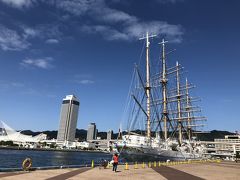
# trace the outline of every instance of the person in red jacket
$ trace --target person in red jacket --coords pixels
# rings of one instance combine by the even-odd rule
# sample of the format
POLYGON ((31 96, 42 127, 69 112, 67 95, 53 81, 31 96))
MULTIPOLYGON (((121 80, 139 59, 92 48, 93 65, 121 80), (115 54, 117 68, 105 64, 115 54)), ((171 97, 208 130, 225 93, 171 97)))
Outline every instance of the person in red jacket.
POLYGON ((117 168, 119 157, 117 153, 115 153, 113 157, 113 162, 114 160, 113 165, 113 171, 115 171, 116 173, 117 169, 117 168))

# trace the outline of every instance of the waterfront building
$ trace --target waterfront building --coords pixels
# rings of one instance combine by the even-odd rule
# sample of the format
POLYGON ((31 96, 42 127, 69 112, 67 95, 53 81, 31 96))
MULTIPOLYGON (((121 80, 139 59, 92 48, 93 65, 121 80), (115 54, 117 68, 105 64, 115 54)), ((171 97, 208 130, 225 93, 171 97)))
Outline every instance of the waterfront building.
POLYGON ((97 135, 97 133, 96 124, 94 123, 90 123, 88 126, 87 137, 87 141, 91 141, 96 139, 97 135))
POLYGON ((95 149, 96 148, 96 144, 94 143, 83 141, 85 142, 76 142, 76 147, 82 149, 95 149))
POLYGON ((221 152, 219 151, 224 151, 228 150, 233 152, 236 153, 236 151, 240 152, 240 135, 225 135, 225 138, 223 139, 214 139, 214 143, 215 142, 219 143, 215 145, 215 148, 220 150, 217 151, 221 152))
POLYGON ((67 95, 66 98, 63 99, 61 109, 60 119, 59 128, 57 136, 57 144, 61 146, 67 146, 65 147, 71 146, 71 143, 75 141, 75 136, 77 123, 79 107, 79 100, 73 95, 67 95))
POLYGON ((107 133, 107 140, 111 140, 113 137, 113 130, 109 130, 107 133))
POLYGON ((22 134, 22 133, 15 130, 2 121, 0 121, 0 141, 11 141, 15 144, 28 148, 32 148, 37 146, 38 144, 43 142, 46 141, 48 135, 41 133, 35 136, 27 135, 22 134))

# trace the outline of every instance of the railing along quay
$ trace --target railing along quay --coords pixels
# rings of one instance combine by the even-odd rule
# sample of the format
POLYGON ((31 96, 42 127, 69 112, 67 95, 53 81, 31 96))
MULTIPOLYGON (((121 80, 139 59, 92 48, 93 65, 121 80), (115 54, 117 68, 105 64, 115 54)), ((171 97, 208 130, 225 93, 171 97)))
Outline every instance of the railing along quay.
MULTIPOLYGON (((207 159, 209 160, 196 160, 176 161, 170 161, 164 162, 160 161, 140 162, 134 161, 136 162, 124 162, 126 163, 120 162, 119 165, 125 165, 124 170, 137 169, 143 168, 141 169, 148 168, 154 168, 164 166, 172 166, 184 164, 204 163, 220 163, 221 161, 220 159, 216 160, 211 160, 207 159)), ((27 170, 29 171, 40 170, 59 169, 74 168, 90 167, 92 168, 99 167, 103 166, 103 162, 97 161, 92 160, 91 163, 88 163, 80 165, 67 165, 51 166, 35 167, 31 167, 27 170)), ((22 171, 25 169, 21 168, 0 168, 0 172, 5 172, 22 171)), ((113 166, 112 165, 108 160, 105 168, 110 168, 113 166)))

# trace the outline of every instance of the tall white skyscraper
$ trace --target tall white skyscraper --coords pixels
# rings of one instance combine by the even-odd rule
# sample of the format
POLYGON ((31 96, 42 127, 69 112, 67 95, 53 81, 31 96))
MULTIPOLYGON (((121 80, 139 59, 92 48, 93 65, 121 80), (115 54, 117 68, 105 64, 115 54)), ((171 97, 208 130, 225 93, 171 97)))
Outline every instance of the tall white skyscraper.
POLYGON ((76 129, 78 116, 79 106, 79 100, 73 95, 67 95, 66 98, 63 99, 62 104, 60 118, 59 131, 58 129, 57 142, 58 144, 62 144, 67 146, 70 142, 74 142, 75 138, 76 129))

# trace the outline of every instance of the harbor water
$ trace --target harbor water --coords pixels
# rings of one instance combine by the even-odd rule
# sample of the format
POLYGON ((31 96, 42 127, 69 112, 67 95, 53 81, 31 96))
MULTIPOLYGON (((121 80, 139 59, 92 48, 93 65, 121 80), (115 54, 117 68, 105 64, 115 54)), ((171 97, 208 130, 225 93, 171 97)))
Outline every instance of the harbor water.
POLYGON ((87 152, 73 151, 75 152, 69 151, 48 151, 26 150, 18 150, 0 149, 0 169, 11 168, 21 168, 22 162, 27 157, 32 159, 32 166, 35 167, 61 166, 76 165, 89 165, 93 159, 96 163, 104 159, 105 160, 111 160, 112 156, 113 155, 105 153, 97 152, 87 152))

